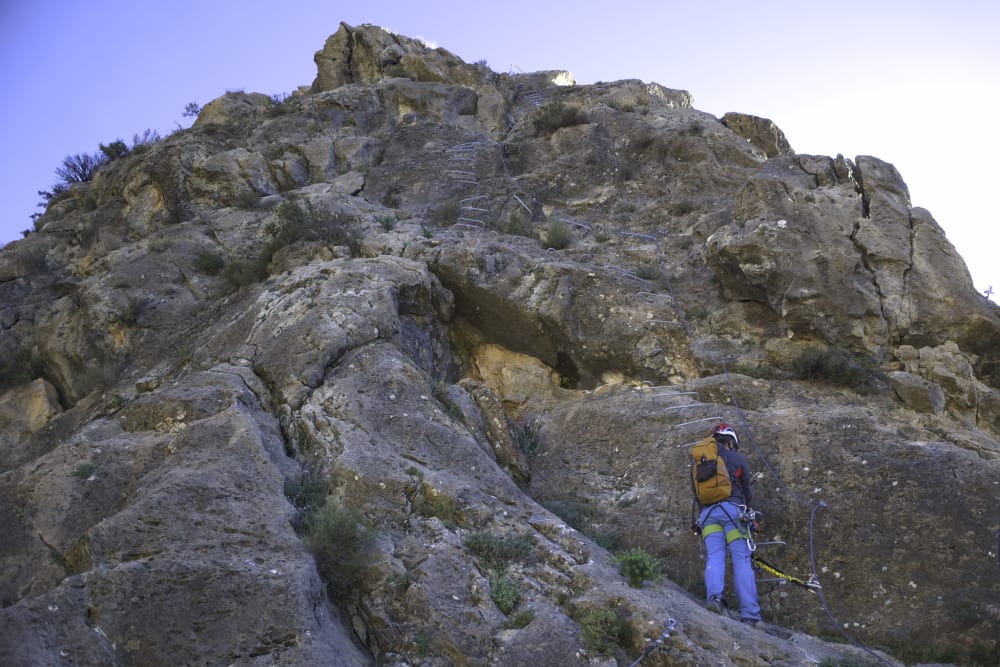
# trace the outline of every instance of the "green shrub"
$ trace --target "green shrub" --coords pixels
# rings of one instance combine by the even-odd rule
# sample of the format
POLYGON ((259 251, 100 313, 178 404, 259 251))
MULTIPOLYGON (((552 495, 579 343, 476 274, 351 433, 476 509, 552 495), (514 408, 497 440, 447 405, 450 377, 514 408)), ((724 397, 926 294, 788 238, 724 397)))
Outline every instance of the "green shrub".
POLYGON ((147 129, 141 134, 137 133, 133 135, 132 146, 132 153, 138 153, 143 152, 154 144, 160 142, 162 138, 157 130, 147 129))
POLYGON ((37 357, 27 348, 22 348, 9 359, 0 358, 0 391, 27 383, 33 379, 41 376, 42 370, 41 360, 37 357))
POLYGON ((581 124, 588 122, 586 113, 579 107, 573 104, 566 104, 559 99, 543 106, 538 109, 532 121, 536 131, 542 133, 551 133, 561 128, 581 124))
POLYGON ((263 267, 267 265, 276 251, 293 243, 301 241, 319 242, 332 245, 347 245, 355 253, 360 247, 360 233, 353 221, 349 216, 334 213, 322 207, 314 206, 311 201, 305 200, 303 205, 294 199, 286 199, 277 207, 275 220, 266 226, 265 230, 271 238, 262 251, 260 262, 263 267))
POLYGON ((703 136, 705 131, 705 126, 699 121, 694 121, 685 130, 688 135, 693 136, 703 136))
POLYGON ((496 605, 498 609, 506 615, 510 614, 516 605, 520 597, 518 583, 506 574, 500 571, 493 571, 490 575, 490 598, 496 605))
POLYGON ((308 520, 306 544, 316 558, 318 571, 326 583, 332 600, 338 601, 356 591, 367 570, 367 553, 373 540, 373 534, 356 513, 345 507, 331 496, 308 520))
POLYGON ((233 205, 240 210, 253 210, 257 205, 260 199, 258 193, 252 189, 240 189, 233 198, 233 205))
POLYGON ((582 638, 587 648, 601 655, 611 655, 617 647, 622 646, 627 637, 627 626, 623 618, 615 610, 604 608, 595 608, 582 613, 578 621, 581 627, 582 638))
POLYGON ((498 226, 499 231, 505 234, 520 236, 528 236, 531 230, 528 223, 529 215, 523 208, 517 208, 510 211, 506 217, 498 226))
POLYGON ((414 636, 414 652, 419 657, 426 657, 429 652, 432 642, 431 636, 424 632, 417 632, 414 636))
POLYGON ((225 259, 220 255, 210 251, 201 251, 196 257, 194 263, 194 269, 199 273, 210 276, 218 275, 223 269, 225 265, 225 259))
POLYGON ((438 491, 428 484, 421 484, 413 500, 414 510, 422 516, 439 518, 449 527, 457 524, 459 515, 458 502, 452 497, 442 492, 438 491))
POLYGON ((97 171, 107 163, 107 159, 102 153, 88 154, 83 153, 66 156, 63 160, 62 165, 54 171, 60 179, 56 186, 68 186, 74 183, 88 182, 92 180, 97 171))
POLYGON ((811 346, 802 350, 792 363, 793 372, 800 378, 819 381, 860 391, 870 390, 883 380, 883 374, 871 363, 862 364, 846 351, 834 348, 811 346))
POLYGON ((565 248, 569 245, 571 238, 569 225, 561 220, 554 218, 549 221, 546 231, 545 238, 542 244, 543 248, 561 249, 565 248))
POLYGON ((396 216, 385 214, 376 216, 376 222, 386 231, 392 231, 396 226, 398 222, 396 216))
POLYGON ((519 536, 499 536, 483 530, 469 535, 465 538, 464 544, 473 554, 480 558, 486 568, 493 570, 502 570, 510 563, 514 561, 525 561, 531 556, 534 550, 534 545, 530 538, 519 536))
POLYGON ((125 157, 130 153, 130 149, 126 143, 119 138, 107 145, 99 144, 99 149, 105 160, 109 162, 125 157))
POLYGON ((601 518, 603 513, 591 500, 579 496, 574 493, 560 498, 555 498, 543 502, 543 506, 558 516, 570 526, 586 534, 590 523, 601 518))
POLYGON ((270 102, 268 112, 271 117, 276 117, 297 111, 301 108, 301 103, 300 98, 293 94, 283 93, 270 95, 270 102))
POLYGON ((444 201, 431 212, 431 221, 440 226, 455 224, 457 219, 459 210, 459 203, 457 199, 452 198, 444 201))
POLYGON ((245 286, 258 282, 267 276, 267 272, 265 266, 260 262, 253 262, 242 260, 234 260, 226 263, 222 271, 222 276, 231 291, 235 291, 245 286))
POLYGON ((627 578, 631 588, 640 588, 645 580, 657 581, 661 575, 662 563, 644 550, 640 548, 635 548, 620 554, 616 557, 619 573, 627 578))

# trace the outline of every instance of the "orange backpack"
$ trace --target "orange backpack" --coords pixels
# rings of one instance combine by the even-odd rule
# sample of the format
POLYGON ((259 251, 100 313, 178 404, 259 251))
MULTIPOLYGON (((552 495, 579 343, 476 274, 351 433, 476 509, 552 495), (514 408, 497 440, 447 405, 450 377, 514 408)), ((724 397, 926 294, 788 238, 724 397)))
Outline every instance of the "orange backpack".
POLYGON ((692 487, 699 503, 703 505, 711 505, 728 499, 732 492, 732 483, 724 459, 720 456, 717 443, 712 436, 707 436, 689 448, 693 460, 691 468, 692 478, 692 487))

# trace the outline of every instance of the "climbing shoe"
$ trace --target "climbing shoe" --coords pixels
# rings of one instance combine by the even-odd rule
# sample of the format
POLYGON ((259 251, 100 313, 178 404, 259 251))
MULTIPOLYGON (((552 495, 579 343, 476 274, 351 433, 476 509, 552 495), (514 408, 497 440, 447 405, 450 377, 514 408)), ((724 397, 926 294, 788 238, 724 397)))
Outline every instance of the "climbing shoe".
POLYGON ((725 602, 721 597, 713 596, 706 601, 706 607, 708 610, 721 615, 725 613, 725 602))

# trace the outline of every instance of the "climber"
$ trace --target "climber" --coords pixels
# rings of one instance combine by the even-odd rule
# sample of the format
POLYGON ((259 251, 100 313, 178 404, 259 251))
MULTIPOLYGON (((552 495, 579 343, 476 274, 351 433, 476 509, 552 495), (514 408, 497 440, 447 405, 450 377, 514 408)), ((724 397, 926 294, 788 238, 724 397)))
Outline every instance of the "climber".
POLYGON ((718 453, 724 462, 731 481, 731 493, 727 499, 708 505, 701 504, 695 527, 704 540, 706 553, 705 580, 707 609, 722 614, 727 605, 723 596, 727 546, 732 563, 735 592, 739 599, 740 620, 755 626, 761 619, 754 571, 751 564, 750 529, 755 513, 750 508, 752 498, 750 469, 747 458, 738 451, 739 443, 735 430, 728 423, 720 423, 710 432, 718 446, 718 453))

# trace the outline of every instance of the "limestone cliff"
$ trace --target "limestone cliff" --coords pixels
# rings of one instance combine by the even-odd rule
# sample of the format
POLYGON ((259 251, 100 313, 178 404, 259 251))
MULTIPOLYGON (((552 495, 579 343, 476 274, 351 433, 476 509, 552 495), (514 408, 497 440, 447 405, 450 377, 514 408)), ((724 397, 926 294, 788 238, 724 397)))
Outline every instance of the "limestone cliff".
POLYGON ((286 99, 232 92, 204 106, 195 126, 112 162, 52 201, 33 234, 0 250, 0 663, 24 665, 627 665, 674 620, 677 626, 642 665, 775 665, 946 662, 981 666, 1000 662, 998 556, 1000 484, 1000 311, 974 290, 967 269, 929 212, 911 206, 903 176, 879 158, 799 155, 773 121, 735 112, 720 119, 694 109, 689 93, 631 79, 579 87, 565 71, 507 75, 373 26, 341 26, 316 55, 317 78, 286 99), (698 541, 692 536, 686 446, 721 418, 736 425, 757 476, 755 506, 764 516, 761 555, 802 580, 814 576, 821 592, 760 578, 766 626, 753 628, 703 609, 698 541), (663 575, 632 588, 617 563, 634 548, 659 560, 663 575))

